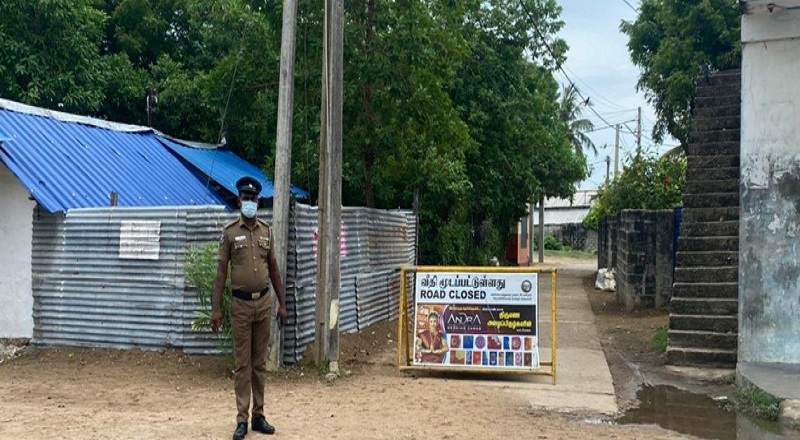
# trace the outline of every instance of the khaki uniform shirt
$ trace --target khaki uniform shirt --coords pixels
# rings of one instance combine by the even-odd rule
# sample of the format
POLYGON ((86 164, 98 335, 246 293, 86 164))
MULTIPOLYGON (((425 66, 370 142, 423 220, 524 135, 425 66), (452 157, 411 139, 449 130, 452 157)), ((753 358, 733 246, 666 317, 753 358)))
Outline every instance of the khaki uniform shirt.
POLYGON ((271 231, 269 226, 261 220, 257 220, 252 230, 245 225, 245 221, 241 218, 224 226, 220 242, 220 247, 218 253, 218 260, 222 262, 231 262, 231 289, 252 293, 260 292, 269 286, 269 274, 268 257, 271 246, 271 231))

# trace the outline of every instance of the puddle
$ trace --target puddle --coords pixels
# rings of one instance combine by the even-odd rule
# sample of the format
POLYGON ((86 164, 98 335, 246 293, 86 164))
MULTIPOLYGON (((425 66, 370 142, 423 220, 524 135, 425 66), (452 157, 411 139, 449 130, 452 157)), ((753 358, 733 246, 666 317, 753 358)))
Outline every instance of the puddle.
POLYGON ((775 423, 755 421, 724 409, 725 402, 718 402, 706 395, 687 392, 671 386, 645 386, 636 393, 640 403, 638 407, 627 411, 623 416, 617 419, 617 424, 655 424, 670 430, 704 439, 715 440, 751 440, 762 439, 775 440, 798 439, 798 433, 781 432, 780 427, 775 423))

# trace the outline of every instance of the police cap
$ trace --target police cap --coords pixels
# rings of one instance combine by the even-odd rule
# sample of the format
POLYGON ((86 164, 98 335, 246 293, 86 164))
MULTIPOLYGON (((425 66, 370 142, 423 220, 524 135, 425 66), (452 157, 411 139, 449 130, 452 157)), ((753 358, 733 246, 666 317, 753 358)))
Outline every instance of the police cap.
POLYGON ((257 195, 261 192, 262 186, 260 182, 254 178, 249 176, 246 176, 239 179, 236 183, 236 187, 240 193, 251 193, 257 195))

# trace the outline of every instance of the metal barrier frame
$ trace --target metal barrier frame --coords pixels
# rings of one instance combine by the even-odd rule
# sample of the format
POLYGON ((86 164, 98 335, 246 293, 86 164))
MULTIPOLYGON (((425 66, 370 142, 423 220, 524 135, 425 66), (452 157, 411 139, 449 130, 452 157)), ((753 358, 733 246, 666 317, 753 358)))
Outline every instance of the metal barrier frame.
POLYGON ((551 376, 553 385, 556 385, 557 359, 557 288, 558 272, 556 268, 547 269, 523 267, 512 268, 463 266, 409 266, 400 268, 401 288, 399 302, 398 329, 398 366, 401 371, 441 371, 492 374, 510 374, 551 376), (411 365, 411 352, 409 332, 408 305, 408 297, 406 281, 406 275, 410 272, 417 273, 421 272, 428 273, 456 272, 465 273, 500 273, 551 274, 551 359, 547 361, 539 361, 540 366, 550 367, 549 371, 534 370, 530 371, 510 370, 483 368, 456 368, 411 365))

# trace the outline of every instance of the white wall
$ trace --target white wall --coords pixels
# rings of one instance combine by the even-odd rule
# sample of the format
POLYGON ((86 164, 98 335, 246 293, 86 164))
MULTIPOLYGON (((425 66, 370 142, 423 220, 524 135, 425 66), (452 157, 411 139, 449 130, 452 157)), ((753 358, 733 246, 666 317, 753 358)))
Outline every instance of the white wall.
POLYGON ((33 334, 33 320, 32 316, 33 302, 31 281, 32 277, 31 261, 32 255, 32 219, 35 202, 30 200, 27 192, 14 175, 0 161, 0 338, 31 338, 33 334))
POLYGON ((739 279, 739 360, 746 362, 800 363, 800 244, 800 128, 800 10, 782 11, 776 10, 771 14, 764 11, 742 15, 743 58, 742 65, 741 197, 739 279))

